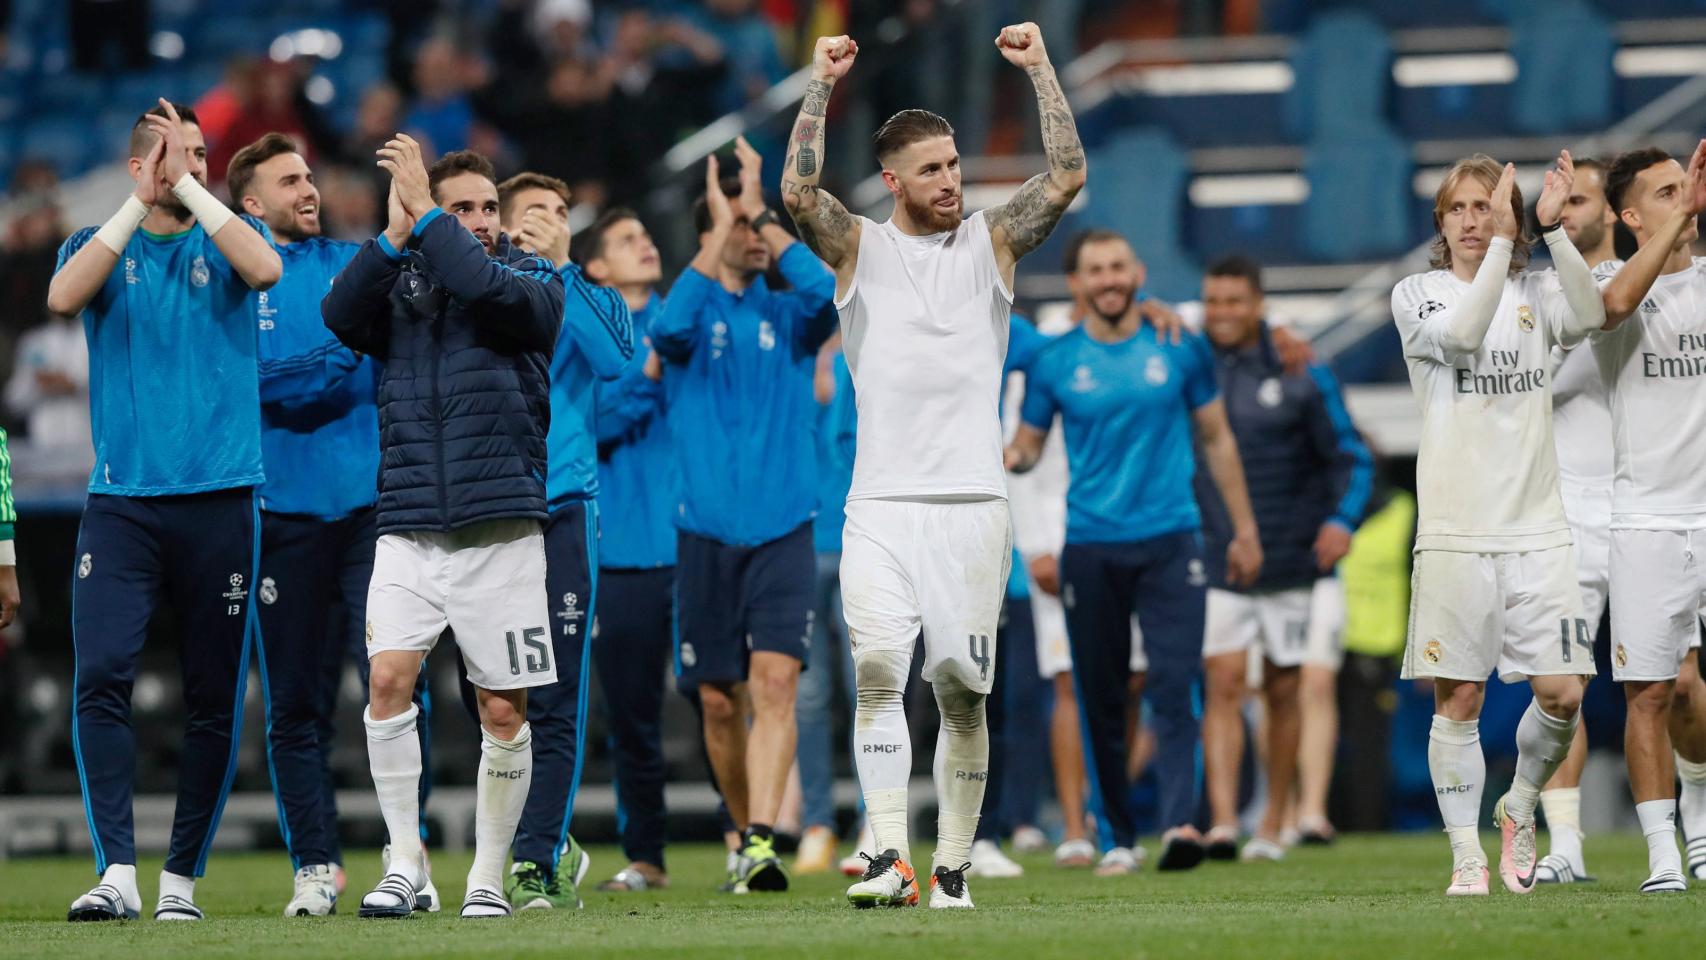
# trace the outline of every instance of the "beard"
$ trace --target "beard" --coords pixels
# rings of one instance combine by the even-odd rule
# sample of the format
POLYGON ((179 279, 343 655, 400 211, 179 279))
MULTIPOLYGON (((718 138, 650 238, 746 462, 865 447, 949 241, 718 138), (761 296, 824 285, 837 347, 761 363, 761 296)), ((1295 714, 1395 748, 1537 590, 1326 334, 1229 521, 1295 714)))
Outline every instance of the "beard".
POLYGON ((957 228, 963 219, 963 198, 960 198, 955 210, 950 213, 943 212, 932 202, 916 202, 909 196, 905 196, 903 202, 908 218, 915 223, 935 233, 945 232, 957 228))
POLYGON ((1104 321, 1112 325, 1118 325, 1130 310, 1135 294, 1135 290, 1129 290, 1121 291, 1118 307, 1111 313, 1105 312, 1100 305, 1109 294, 1115 291, 1104 291, 1090 298, 1088 304, 1091 312, 1104 321))
POLYGON ((1601 222, 1595 222, 1584 226, 1578 231, 1574 244, 1578 250, 1584 253, 1596 249, 1603 242, 1608 228, 1601 222))
POLYGON ((193 216, 189 210, 170 189, 162 189, 156 197, 154 206, 179 221, 189 221, 193 216))

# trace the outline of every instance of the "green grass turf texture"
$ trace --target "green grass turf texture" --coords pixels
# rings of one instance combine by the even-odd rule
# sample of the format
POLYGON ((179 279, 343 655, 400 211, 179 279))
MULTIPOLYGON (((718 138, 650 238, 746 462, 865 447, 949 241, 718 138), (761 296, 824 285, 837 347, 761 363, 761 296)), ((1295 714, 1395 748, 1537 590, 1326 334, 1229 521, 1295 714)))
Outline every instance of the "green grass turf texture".
MULTIPOLYGON (((376 852, 351 853, 348 889, 335 917, 287 919, 280 915, 292 888, 288 860, 281 854, 224 854, 213 856, 196 898, 211 918, 198 924, 151 921, 160 859, 148 858, 139 866, 144 919, 127 923, 69 924, 63 920, 70 901, 94 883, 91 863, 74 857, 0 862, 0 957, 202 960, 229 957, 245 960, 462 957, 495 960, 538 957, 822 958, 835 957, 1113 958, 1138 957, 1382 958, 1682 956, 1706 926, 1706 892, 1643 896, 1635 891, 1646 875, 1645 844, 1633 834, 1590 837, 1586 854, 1600 881, 1512 896, 1496 880, 1489 898, 1445 898, 1449 850, 1442 834, 1348 836, 1332 848, 1297 849, 1281 864, 1206 863, 1193 872, 1108 878, 1054 868, 1046 855, 1020 858, 1028 873, 1015 880, 971 880, 977 911, 852 910, 842 897, 847 881, 838 874, 797 877, 788 894, 735 897, 714 892, 724 862, 721 849, 700 845, 671 847, 672 885, 668 890, 609 895, 592 889, 623 864, 613 848, 593 848, 583 912, 531 912, 508 920, 462 921, 456 917, 468 858, 435 856, 433 873, 447 902, 444 912, 399 921, 357 920, 358 897, 379 878, 376 852)), ((1487 834, 1483 846, 1496 857, 1497 836, 1487 834)))

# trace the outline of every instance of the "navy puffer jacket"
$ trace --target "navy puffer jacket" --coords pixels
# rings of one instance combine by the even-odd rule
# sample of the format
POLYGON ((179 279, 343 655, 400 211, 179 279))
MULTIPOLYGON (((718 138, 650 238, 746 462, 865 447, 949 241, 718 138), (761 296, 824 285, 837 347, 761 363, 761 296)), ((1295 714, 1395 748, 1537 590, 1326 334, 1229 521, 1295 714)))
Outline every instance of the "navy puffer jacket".
POLYGON ((378 398, 381 435, 378 524, 381 533, 414 530, 446 531, 487 520, 516 517, 546 519, 546 438, 549 421, 549 364, 564 312, 565 285, 548 261, 515 248, 502 236, 494 257, 455 218, 435 209, 420 220, 404 252, 395 251, 383 237, 366 242, 336 279, 322 303, 323 322, 346 345, 383 362, 378 398))

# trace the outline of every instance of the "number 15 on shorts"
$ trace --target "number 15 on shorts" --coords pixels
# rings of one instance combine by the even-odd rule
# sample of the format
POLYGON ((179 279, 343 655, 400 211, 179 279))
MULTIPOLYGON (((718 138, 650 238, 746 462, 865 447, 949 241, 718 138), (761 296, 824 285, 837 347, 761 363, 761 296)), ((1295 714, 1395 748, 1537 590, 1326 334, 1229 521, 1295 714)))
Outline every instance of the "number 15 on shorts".
MULTIPOLYGON (((1593 640, 1588 631, 1587 622, 1583 618, 1578 618, 1574 621, 1574 641, 1576 645, 1582 647, 1586 655, 1591 659, 1593 644, 1593 640)), ((1560 622, 1561 640, 1561 655, 1564 663, 1572 663, 1572 633, 1570 620, 1561 618, 1560 622)))
POLYGON ((546 673, 551 667, 549 642, 545 639, 546 631, 543 627, 525 628, 521 633, 521 647, 518 648, 517 634, 513 631, 506 631, 506 641, 512 675, 521 675, 524 661, 527 673, 546 673), (521 648, 525 648, 525 656, 521 648))

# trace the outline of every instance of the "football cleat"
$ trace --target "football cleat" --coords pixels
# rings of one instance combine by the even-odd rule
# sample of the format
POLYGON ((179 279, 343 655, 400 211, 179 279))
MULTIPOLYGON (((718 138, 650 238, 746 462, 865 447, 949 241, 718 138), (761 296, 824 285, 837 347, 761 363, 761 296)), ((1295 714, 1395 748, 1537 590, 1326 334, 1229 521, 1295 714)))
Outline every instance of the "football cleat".
POLYGON ((1465 860, 1454 869, 1451 882, 1446 891, 1447 896, 1484 896, 1489 894, 1489 882, 1487 874, 1487 866, 1483 860, 1476 856, 1465 860))
POLYGON ((856 908, 916 906, 919 899, 915 873, 912 867, 900 858, 897 850, 889 849, 873 858, 867 854, 860 854, 867 866, 862 878, 847 889, 847 899, 856 908))
POLYGON ((775 851, 773 838, 752 836, 747 839, 745 846, 741 849, 735 871, 738 892, 783 892, 788 889, 789 879, 782 863, 775 851))
POLYGON ((875 847, 874 835, 868 822, 864 822, 854 845, 854 851, 839 862, 839 870, 844 876, 859 877, 864 873, 871 852, 875 847))
POLYGON ((823 826, 813 826, 807 828, 801 836, 794 863, 794 873, 802 875, 829 872, 834 861, 836 838, 833 830, 823 826))
POLYGON ((554 884, 542 865, 532 861, 515 861, 505 884, 505 893, 514 909, 520 911, 542 909, 553 909, 563 906, 560 888, 553 890, 554 884))
POLYGON ((974 905, 966 885, 965 872, 972 864, 967 863, 952 871, 945 867, 936 867, 931 879, 931 892, 929 905, 930 909, 973 909, 974 905))
POLYGON ((1494 821, 1501 833, 1500 875, 1505 887, 1512 893, 1526 894, 1532 891, 1537 873, 1537 847, 1535 822, 1533 818, 1520 822, 1508 814, 1506 808, 1508 794, 1498 800, 1494 810, 1494 821))

